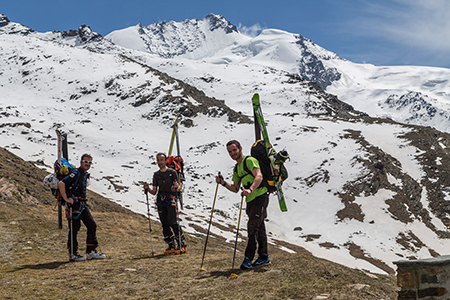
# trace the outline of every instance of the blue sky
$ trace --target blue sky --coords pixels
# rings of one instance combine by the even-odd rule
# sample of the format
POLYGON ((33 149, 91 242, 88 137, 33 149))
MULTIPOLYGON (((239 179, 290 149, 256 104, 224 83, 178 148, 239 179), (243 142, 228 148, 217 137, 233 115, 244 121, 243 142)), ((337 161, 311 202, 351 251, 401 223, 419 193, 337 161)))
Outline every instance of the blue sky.
POLYGON ((6 15, 11 21, 19 23, 41 32, 56 30, 76 29, 83 24, 89 25, 93 31, 106 35, 112 31, 135 25, 140 22, 145 26, 155 22, 170 21, 181 21, 185 19, 202 19, 210 13, 220 14, 243 31, 261 28, 273 28, 300 34, 326 49, 334 52, 342 57, 358 63, 372 63, 380 66, 387 65, 411 65, 432 66, 450 68, 450 1, 446 0, 323 0, 309 1, 299 0, 257 1, 235 0, 220 1, 138 0, 13 0, 0 3, 0 12, 6 15))

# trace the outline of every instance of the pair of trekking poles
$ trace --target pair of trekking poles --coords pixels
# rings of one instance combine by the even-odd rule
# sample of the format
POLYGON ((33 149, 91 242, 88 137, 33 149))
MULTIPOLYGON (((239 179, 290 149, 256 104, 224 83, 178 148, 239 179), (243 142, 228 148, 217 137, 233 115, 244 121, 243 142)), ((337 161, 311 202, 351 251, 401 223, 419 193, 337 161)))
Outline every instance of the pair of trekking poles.
MULTIPOLYGON (((153 258, 154 254, 153 244, 152 235, 152 231, 150 213, 150 208, 148 195, 148 191, 146 189, 145 191, 147 208, 147 212, 149 224, 150 237, 151 241, 151 248, 152 252, 151 253, 153 258)), ((181 240, 181 226, 179 217, 178 206, 178 202, 177 205, 176 209, 177 213, 177 218, 179 230, 178 238, 179 236, 180 254, 184 253, 181 250, 181 244, 182 246, 181 240)))
MULTIPOLYGON (((206 238, 205 243, 200 270, 201 271, 207 271, 203 267, 207 244, 210 231, 215 204, 218 190, 219 183, 217 183, 215 191, 215 194, 211 211, 210 219, 206 238)), ((244 196, 242 196, 241 199, 239 215, 237 227, 236 238, 235 242, 233 258, 232 267, 232 272, 234 269, 235 259, 237 247, 238 238, 239 234, 240 223, 244 196)), ((231 275, 232 278, 236 278, 239 276, 233 273, 231 275)), ((221 175, 219 171, 219 176, 221 175)))
MULTIPOLYGON (((219 183, 217 183, 210 217, 205 244, 203 252, 201 265, 200 267, 200 271, 207 271, 203 267, 204 260, 209 236, 212 220, 217 195, 219 183)), ((240 223, 242 211, 244 195, 241 199, 239 215, 235 242, 233 258, 232 267, 232 272, 234 269, 235 259, 237 247, 238 238, 239 234, 240 223)), ((153 244, 152 237, 152 232, 150 214, 150 208, 148 196, 148 192, 145 190, 147 207, 147 212, 149 223, 149 227, 151 242, 152 256, 154 256, 153 244)), ((238 276, 233 273, 231 275, 232 278, 237 278, 238 276)), ((180 227, 180 223, 178 222, 178 223, 180 227)), ((181 240, 180 243, 181 246, 181 240)), ((220 171, 219 174, 220 176, 220 171)))

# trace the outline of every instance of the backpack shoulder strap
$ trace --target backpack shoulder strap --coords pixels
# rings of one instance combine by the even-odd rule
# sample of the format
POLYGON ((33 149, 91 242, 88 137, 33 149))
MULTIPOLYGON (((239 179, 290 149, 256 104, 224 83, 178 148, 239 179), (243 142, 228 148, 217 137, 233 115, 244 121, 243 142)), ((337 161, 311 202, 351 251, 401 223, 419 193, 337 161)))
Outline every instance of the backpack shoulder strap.
MULTIPOLYGON (((253 176, 252 172, 249 169, 246 163, 247 163, 247 160, 248 156, 245 156, 243 160, 243 166, 245 173, 243 176, 239 176, 239 181, 241 181, 243 177, 247 176, 245 175, 249 175, 253 176)), ((233 170, 235 174, 236 173, 237 175, 237 170, 238 164, 236 163, 233 170)))
MULTIPOLYGON (((72 191, 72 193, 81 191, 84 194, 85 191, 83 181, 84 183, 84 178, 80 178, 82 177, 80 172, 78 169, 74 169, 74 174, 76 171, 77 177, 77 179, 70 188, 72 191)), ((84 173, 84 176, 88 176, 87 173, 88 172, 84 173)), ((86 195, 82 196, 85 197, 85 196, 86 195)))
POLYGON ((243 169, 244 167, 245 172, 253 176, 252 172, 250 171, 247 165, 247 160, 248 156, 245 156, 243 164, 243 169))

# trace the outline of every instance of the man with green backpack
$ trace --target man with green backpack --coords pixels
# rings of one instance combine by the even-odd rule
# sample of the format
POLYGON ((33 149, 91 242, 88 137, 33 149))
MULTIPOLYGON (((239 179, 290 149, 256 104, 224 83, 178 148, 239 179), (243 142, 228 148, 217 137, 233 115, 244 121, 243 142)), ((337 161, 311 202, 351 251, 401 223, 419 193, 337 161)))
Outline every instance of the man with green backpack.
POLYGON ((271 262, 268 256, 266 231, 264 221, 267 215, 267 208, 269 200, 268 188, 263 183, 263 178, 258 160, 250 156, 244 156, 241 145, 237 140, 232 140, 227 143, 227 150, 231 158, 237 162, 233 172, 232 183, 227 183, 221 175, 216 176, 216 182, 219 183, 230 191, 238 193, 242 182, 244 189, 240 195, 246 197, 246 212, 249 218, 247 225, 248 239, 244 260, 240 267, 243 270, 270 264, 271 262), (252 264, 256 251, 258 252, 258 257, 252 264))

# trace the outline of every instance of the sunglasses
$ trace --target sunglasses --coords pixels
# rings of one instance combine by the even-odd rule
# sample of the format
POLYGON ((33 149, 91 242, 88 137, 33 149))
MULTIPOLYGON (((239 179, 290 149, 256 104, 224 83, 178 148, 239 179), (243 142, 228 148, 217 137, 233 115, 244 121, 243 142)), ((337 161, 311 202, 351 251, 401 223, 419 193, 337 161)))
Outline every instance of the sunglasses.
POLYGON ((90 164, 90 165, 94 162, 86 160, 82 160, 83 163, 90 164))

